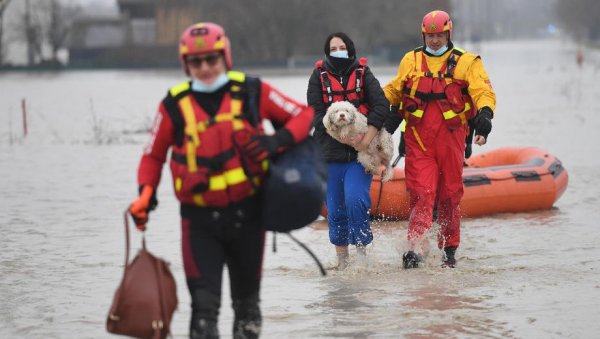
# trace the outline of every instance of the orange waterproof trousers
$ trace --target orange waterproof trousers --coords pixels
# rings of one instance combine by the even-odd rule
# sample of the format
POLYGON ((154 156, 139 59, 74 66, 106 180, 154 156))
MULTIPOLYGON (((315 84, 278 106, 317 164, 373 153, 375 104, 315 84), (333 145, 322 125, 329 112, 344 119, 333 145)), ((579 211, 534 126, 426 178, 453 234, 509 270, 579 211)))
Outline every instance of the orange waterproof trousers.
POLYGON ((424 233, 431 228, 434 205, 437 201, 437 222, 440 226, 440 231, 438 235, 438 245, 440 249, 450 247, 458 247, 460 242, 460 211, 459 204, 463 194, 463 183, 462 178, 466 131, 466 127, 461 127, 451 131, 446 125, 439 106, 434 102, 430 102, 425 109, 422 120, 415 126, 407 126, 405 134, 406 150, 405 169, 407 188, 410 198, 409 228, 407 237, 410 244, 420 241, 424 233))

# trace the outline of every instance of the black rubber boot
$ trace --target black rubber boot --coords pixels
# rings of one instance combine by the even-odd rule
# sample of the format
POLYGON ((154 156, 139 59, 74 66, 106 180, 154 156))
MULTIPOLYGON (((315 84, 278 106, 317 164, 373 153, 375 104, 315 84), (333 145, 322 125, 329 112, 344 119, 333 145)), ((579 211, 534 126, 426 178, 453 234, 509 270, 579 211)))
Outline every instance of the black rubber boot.
POLYGON ((233 331, 233 339, 255 339, 259 338, 262 326, 262 318, 259 306, 259 302, 258 293, 244 299, 238 299, 233 301, 234 318, 233 331))
POLYGON ((449 248, 444 248, 445 256, 445 258, 443 258, 442 267, 447 267, 454 268, 456 265, 455 253, 457 248, 455 247, 447 247, 449 248))
POLYGON ((190 325, 190 339, 218 339, 219 335, 217 323, 220 305, 220 297, 205 290, 196 290, 192 296, 192 315, 190 325))
POLYGON ((414 252, 415 251, 408 251, 403 254, 403 265, 404 269, 414 268, 418 268, 420 263, 422 262, 422 257, 414 252))

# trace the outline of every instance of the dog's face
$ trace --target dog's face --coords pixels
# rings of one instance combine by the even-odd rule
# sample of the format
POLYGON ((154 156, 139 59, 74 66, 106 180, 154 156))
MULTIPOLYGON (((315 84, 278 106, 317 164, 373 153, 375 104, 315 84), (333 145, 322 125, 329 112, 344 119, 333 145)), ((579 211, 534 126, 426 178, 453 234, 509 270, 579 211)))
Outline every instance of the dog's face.
POLYGON ((353 124, 356 118, 357 111, 355 107, 351 104, 345 101, 333 103, 328 109, 324 118, 324 123, 325 127, 329 129, 331 128, 340 127, 353 124))

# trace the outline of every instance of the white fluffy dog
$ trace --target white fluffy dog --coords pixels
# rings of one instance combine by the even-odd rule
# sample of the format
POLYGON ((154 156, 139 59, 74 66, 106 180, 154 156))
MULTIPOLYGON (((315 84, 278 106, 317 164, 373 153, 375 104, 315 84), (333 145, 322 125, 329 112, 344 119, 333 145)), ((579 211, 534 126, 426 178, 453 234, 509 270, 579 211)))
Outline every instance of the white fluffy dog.
MULTIPOLYGON (((346 101, 339 101, 331 104, 326 113, 323 119, 323 123, 326 129, 327 133, 340 142, 344 143, 344 140, 362 134, 366 134, 368 129, 367 121, 367 117, 359 112, 354 105, 346 101)), ((393 142, 391 134, 382 128, 376 135, 371 142, 367 150, 358 152, 358 160, 369 174, 380 174, 380 166, 385 166, 385 171, 381 174, 384 182, 392 178, 393 172, 390 163, 393 156, 393 142)))

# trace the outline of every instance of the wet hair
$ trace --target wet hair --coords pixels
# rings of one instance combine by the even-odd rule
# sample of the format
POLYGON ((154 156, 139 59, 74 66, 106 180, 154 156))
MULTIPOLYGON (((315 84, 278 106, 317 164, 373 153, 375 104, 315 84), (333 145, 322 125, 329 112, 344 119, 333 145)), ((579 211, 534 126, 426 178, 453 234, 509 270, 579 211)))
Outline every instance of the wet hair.
POLYGON ((356 54, 354 44, 353 42, 345 33, 341 32, 337 32, 331 34, 326 38, 324 46, 324 52, 327 57, 330 53, 330 41, 335 37, 342 39, 346 46, 346 48, 348 52, 349 57, 351 58, 355 57, 356 54))

